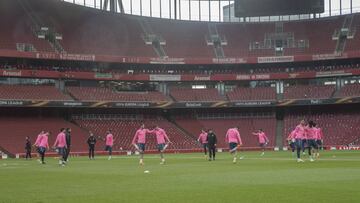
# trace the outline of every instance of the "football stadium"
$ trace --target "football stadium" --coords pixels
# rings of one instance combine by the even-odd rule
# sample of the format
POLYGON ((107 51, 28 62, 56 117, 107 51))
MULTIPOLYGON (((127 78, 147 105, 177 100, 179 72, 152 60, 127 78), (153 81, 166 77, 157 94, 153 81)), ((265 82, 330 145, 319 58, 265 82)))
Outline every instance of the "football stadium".
POLYGON ((60 203, 177 202, 181 203, 236 202, 360 202, 360 0, 0 0, 0 203, 60 203))

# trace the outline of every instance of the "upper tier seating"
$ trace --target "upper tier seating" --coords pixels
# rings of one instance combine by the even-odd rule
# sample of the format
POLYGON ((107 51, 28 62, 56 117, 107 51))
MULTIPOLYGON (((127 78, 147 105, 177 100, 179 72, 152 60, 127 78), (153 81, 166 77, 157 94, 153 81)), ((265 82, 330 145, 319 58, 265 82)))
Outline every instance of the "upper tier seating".
POLYGON ((82 101, 146 101, 150 102, 169 101, 169 100, 166 96, 159 92, 115 92, 108 88, 88 87, 67 87, 67 92, 75 98, 82 101))
POLYGON ((247 88, 237 87, 232 91, 227 93, 227 97, 228 97, 230 101, 245 101, 258 100, 256 101, 263 100, 276 100, 276 93, 275 88, 271 87, 265 87, 247 88))
MULTIPOLYGON (((78 54, 89 54, 140 57, 158 57, 151 45, 146 45, 142 38, 144 32, 139 21, 147 23, 156 35, 160 36, 167 42, 163 47, 168 57, 173 58, 215 58, 213 47, 207 45, 206 38, 209 34, 208 22, 188 22, 163 19, 147 18, 121 14, 114 14, 57 0, 26 0, 22 1, 2 0, 0 4, 0 12, 3 16, 0 20, 0 49, 9 49, 16 50, 16 42, 33 44, 37 51, 55 52, 47 41, 36 38, 31 30, 33 26, 31 19, 23 10, 19 2, 27 2, 33 11, 32 16, 41 22, 40 26, 49 27, 57 33, 61 34, 63 39, 59 41, 66 52, 78 54)), ((330 54, 335 52, 336 40, 332 40, 333 31, 340 29, 344 20, 344 16, 326 18, 284 22, 284 32, 294 33, 295 41, 302 40, 309 40, 309 48, 285 48, 285 55, 292 54, 330 54)), ((227 45, 222 46, 226 57, 244 57, 275 56, 275 51, 271 49, 250 49, 250 43, 264 43, 265 35, 275 32, 275 22, 253 23, 216 23, 217 31, 221 37, 226 38, 227 45)), ((346 51, 354 51, 359 50, 359 35, 357 32, 354 40, 347 40, 346 51)), ((359 15, 356 15, 352 26, 358 30, 359 15)))
POLYGON ((69 96, 62 93, 57 89, 53 86, 28 85, 0 85, 0 99, 15 100, 60 100, 62 101, 71 100, 73 99, 69 96))
POLYGON ((295 85, 293 86, 285 87, 284 90, 284 99, 323 99, 330 98, 335 90, 335 86, 333 85, 295 85))
POLYGON ((224 99, 219 95, 218 90, 214 88, 206 89, 191 89, 177 88, 173 88, 172 90, 171 88, 170 95, 177 101, 182 101, 180 102, 187 101, 201 101, 205 102, 218 101, 223 101, 224 99))
POLYGON ((354 84, 348 84, 342 87, 339 91, 334 94, 334 97, 338 98, 349 97, 360 96, 360 84, 356 83, 354 84))

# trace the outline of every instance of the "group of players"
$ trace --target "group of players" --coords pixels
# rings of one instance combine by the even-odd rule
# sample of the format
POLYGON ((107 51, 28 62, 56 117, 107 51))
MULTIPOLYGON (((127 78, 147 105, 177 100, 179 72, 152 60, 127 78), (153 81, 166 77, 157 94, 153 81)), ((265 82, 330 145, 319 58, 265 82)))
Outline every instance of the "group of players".
MULTIPOLYGON (((207 149, 209 152, 209 156, 208 160, 211 161, 211 160, 215 160, 216 150, 217 138, 213 130, 211 129, 207 130, 203 129, 199 136, 197 141, 202 144, 202 145, 204 152, 206 158, 207 156, 207 149)), ((226 141, 229 145, 229 152, 232 154, 233 158, 233 163, 236 163, 237 157, 237 152, 239 147, 243 144, 241 138, 238 126, 227 130, 225 138, 225 143, 226 141)), ((259 146, 260 146, 262 150, 261 156, 263 156, 265 152, 265 148, 269 142, 269 140, 265 133, 262 129, 260 129, 256 132, 251 133, 258 138, 259 146)))
MULTIPOLYGON (((53 148, 56 149, 59 155, 59 164, 63 166, 67 163, 71 148, 71 128, 61 128, 59 133, 56 138, 53 148)), ((46 151, 50 149, 48 141, 49 137, 52 133, 50 132, 41 131, 36 140, 33 146, 31 144, 29 137, 26 137, 25 152, 26 150, 26 159, 31 158, 31 150, 34 145, 35 146, 37 150, 39 157, 39 161, 41 164, 45 164, 45 155, 46 151)))
POLYGON ((323 136, 324 136, 321 128, 317 127, 316 123, 310 120, 307 124, 305 120, 302 120, 290 134, 287 139, 292 150, 292 153, 294 153, 296 149, 297 162, 304 162, 304 160, 300 158, 301 152, 302 151, 304 156, 305 154, 305 149, 308 148, 308 153, 310 161, 312 162, 317 158, 319 158, 319 151, 322 147, 323 143, 323 136))
MULTIPOLYGON (((304 162, 300 157, 301 150, 305 151, 305 146, 307 144, 310 161, 314 161, 315 155, 319 157, 319 148, 322 144, 321 140, 323 136, 321 129, 316 127, 316 125, 312 120, 307 124, 303 119, 297 127, 292 131, 288 138, 293 154, 296 148, 298 162, 304 162)), ((143 123, 135 134, 131 143, 139 153, 139 164, 144 165, 144 157, 146 142, 146 137, 148 134, 156 136, 157 148, 160 154, 161 165, 165 163, 164 153, 166 149, 171 142, 164 129, 163 129, 158 126, 151 130, 147 129, 143 123)), ((59 165, 65 166, 68 161, 71 145, 71 128, 61 128, 52 147, 54 149, 59 153, 59 165)), ((206 158, 208 150, 208 161, 214 161, 216 154, 217 137, 212 129, 207 130, 203 129, 200 134, 197 140, 203 147, 206 158)), ((89 148, 89 158, 90 160, 94 159, 95 151, 95 147, 98 138, 105 142, 106 147, 105 149, 109 155, 108 160, 111 160, 112 156, 112 150, 114 143, 114 137, 110 129, 108 130, 105 139, 96 136, 90 131, 87 141, 89 148)), ((233 158, 233 163, 236 163, 237 159, 237 152, 240 146, 243 144, 238 127, 234 127, 227 130, 225 140, 229 145, 229 151, 233 158)), ((33 146, 36 146, 40 159, 39 158, 40 163, 45 164, 44 160, 46 151, 49 150, 48 137, 52 132, 48 132, 42 131, 38 136, 33 146)), ((256 132, 251 133, 257 137, 260 146, 262 150, 261 156, 263 156, 265 152, 265 148, 270 141, 263 130, 260 129, 256 132)), ((31 144, 28 136, 26 139, 26 158, 31 158, 31 144)))

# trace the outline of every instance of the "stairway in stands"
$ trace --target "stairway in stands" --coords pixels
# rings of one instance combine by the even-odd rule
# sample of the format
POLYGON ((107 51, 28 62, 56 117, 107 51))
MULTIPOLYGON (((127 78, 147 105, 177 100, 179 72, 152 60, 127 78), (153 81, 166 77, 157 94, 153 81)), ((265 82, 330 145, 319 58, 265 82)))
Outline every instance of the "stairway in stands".
POLYGON ((142 37, 146 45, 151 45, 158 56, 158 57, 162 58, 166 58, 167 56, 163 46, 167 45, 166 44, 166 41, 159 35, 155 33, 146 19, 138 19, 139 24, 140 24, 143 31, 143 33, 142 37))
POLYGON ((225 37, 221 37, 218 33, 218 31, 215 23, 209 23, 208 26, 208 30, 209 32, 207 38, 206 36, 207 45, 209 46, 213 46, 214 51, 216 58, 225 58, 224 50, 223 50, 222 46, 227 45, 227 42, 225 37))

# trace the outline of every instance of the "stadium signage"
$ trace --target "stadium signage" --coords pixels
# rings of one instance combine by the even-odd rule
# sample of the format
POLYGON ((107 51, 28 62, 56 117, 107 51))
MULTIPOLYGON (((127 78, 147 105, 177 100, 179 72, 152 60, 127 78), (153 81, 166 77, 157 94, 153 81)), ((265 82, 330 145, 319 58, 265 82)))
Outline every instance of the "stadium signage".
POLYGON ((39 52, 37 53, 36 54, 36 58, 47 59, 57 59, 59 58, 57 54, 53 53, 49 53, 39 52))
POLYGON ((115 106, 118 107, 150 107, 150 103, 146 103, 142 102, 143 103, 129 102, 121 102, 115 103, 115 106))
POLYGON ((72 60, 89 61, 95 61, 95 55, 91 55, 77 54, 72 54, 64 53, 59 55, 59 58, 63 60, 72 60))
POLYGON ((113 78, 113 75, 110 73, 95 73, 95 78, 98 79, 109 79, 113 78))
POLYGON ((340 146, 339 145, 338 150, 360 150, 360 146, 340 146))
POLYGON ((195 103, 191 102, 193 103, 185 103, 185 107, 202 107, 202 103, 195 103))
POLYGON ((296 78, 301 74, 297 73, 290 73, 289 76, 289 78, 296 78))
POLYGON ((0 100, 0 106, 23 106, 24 104, 24 102, 22 101, 6 100, 0 100))
POLYGON ((276 63, 289 62, 293 62, 294 60, 294 56, 279 56, 275 57, 258 57, 258 63, 276 63))
POLYGON ((314 99, 310 100, 310 103, 313 104, 320 104, 323 102, 321 100, 317 99, 314 99))
POLYGON ((196 81, 210 81, 211 79, 211 77, 209 76, 195 76, 194 79, 196 81))
POLYGON ((335 59, 339 59, 348 58, 347 54, 345 52, 344 54, 340 53, 332 53, 330 54, 320 54, 314 55, 312 56, 312 60, 324 60, 335 59))
POLYGON ((185 59, 183 58, 150 58, 150 64, 185 64, 185 59))
POLYGON ((63 105, 66 106, 83 106, 83 103, 81 102, 64 102, 63 105))
POLYGON ((236 106, 266 106, 271 105, 274 103, 270 101, 248 101, 246 102, 234 102, 233 105, 236 106))
POLYGON ((4 70, 2 74, 4 76, 22 76, 22 72, 17 70, 14 70, 10 71, 4 70))
POLYGON ((247 60, 243 58, 213 58, 212 61, 213 63, 218 64, 230 64, 243 63, 247 63, 247 60))
POLYGON ((320 72, 316 72, 316 77, 324 77, 339 76, 343 76, 352 75, 352 73, 350 72, 346 72, 342 70, 338 70, 340 71, 330 71, 320 72))
POLYGON ((150 75, 149 77, 150 81, 181 81, 181 75, 150 75))
POLYGON ((255 75, 238 75, 236 76, 236 80, 266 80, 271 78, 270 74, 257 74, 255 75))
POLYGON ((250 80, 250 75, 237 75, 236 78, 236 80, 250 80))

